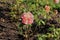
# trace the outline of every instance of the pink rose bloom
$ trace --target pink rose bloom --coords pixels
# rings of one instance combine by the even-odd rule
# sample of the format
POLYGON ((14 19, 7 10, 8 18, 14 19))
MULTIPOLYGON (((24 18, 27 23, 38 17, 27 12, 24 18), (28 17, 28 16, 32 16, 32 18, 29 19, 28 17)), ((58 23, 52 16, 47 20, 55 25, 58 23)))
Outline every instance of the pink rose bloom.
POLYGON ((23 25, 24 24, 32 24, 34 19, 34 17, 32 13, 28 12, 27 13, 23 13, 21 16, 23 25))
POLYGON ((45 6, 45 10, 48 14, 50 11, 50 6, 46 5, 45 6))
POLYGON ((55 3, 59 3, 59 0, 54 0, 55 3))

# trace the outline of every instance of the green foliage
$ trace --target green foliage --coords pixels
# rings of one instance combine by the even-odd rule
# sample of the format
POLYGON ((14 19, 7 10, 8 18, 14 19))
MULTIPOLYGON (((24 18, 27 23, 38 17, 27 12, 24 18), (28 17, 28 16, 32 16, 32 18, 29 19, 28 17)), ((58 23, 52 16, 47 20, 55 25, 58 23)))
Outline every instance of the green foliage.
POLYGON ((53 33, 41 34, 38 35, 38 40, 48 40, 45 38, 52 38, 54 40, 60 40, 59 38, 60 36, 59 37, 60 33, 60 28, 55 28, 57 29, 51 28, 50 29, 52 32, 53 30, 53 33))
MULTIPOLYGON (((16 0, 16 3, 11 5, 11 12, 9 13, 12 19, 16 20, 17 19, 18 20, 22 18, 20 17, 22 13, 27 12, 32 12, 32 13, 34 16, 34 23, 35 21, 38 26, 42 25, 46 25, 46 21, 52 18, 51 15, 54 14, 54 10, 57 9, 59 9, 60 11, 60 3, 56 4, 55 4, 53 0, 16 0), (49 5, 50 7, 51 8, 49 13, 46 13, 45 9, 45 5, 49 5)), ((53 33, 39 34, 37 34, 38 40, 46 40, 46 38, 53 38, 55 40, 59 40, 60 35, 59 37, 60 33, 60 28, 55 28, 55 25, 50 25, 53 27, 49 27, 48 31, 52 31, 53 33)), ((19 30, 21 35, 25 35, 24 32, 26 32, 32 29, 29 29, 34 25, 31 24, 30 26, 29 24, 27 29, 27 25, 25 25, 20 22, 19 26, 18 27, 19 30)), ((21 21, 22 21, 22 20, 21 19, 21 21)), ((17 20, 17 22, 18 22, 18 21, 17 20)))

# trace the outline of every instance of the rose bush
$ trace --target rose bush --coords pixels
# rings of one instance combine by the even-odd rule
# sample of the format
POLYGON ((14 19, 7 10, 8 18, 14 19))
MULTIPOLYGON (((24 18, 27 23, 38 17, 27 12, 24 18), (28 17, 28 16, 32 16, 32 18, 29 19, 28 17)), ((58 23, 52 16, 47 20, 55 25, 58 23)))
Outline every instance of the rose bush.
MULTIPOLYGON (((57 22, 59 23, 60 21, 59 21, 60 19, 57 18, 58 20, 55 19, 55 18, 58 14, 60 10, 60 0, 16 0, 16 3, 11 5, 11 11, 10 14, 12 19, 14 19, 13 21, 16 20, 18 24, 18 29, 19 29, 21 35, 23 35, 23 36, 28 38, 28 37, 31 37, 34 36, 37 37, 38 40, 48 40, 48 39, 51 40, 52 39, 52 40, 60 40, 59 38, 60 38, 59 34, 60 35, 60 28, 55 28, 56 27, 56 24, 57 22), (53 20, 51 24, 51 20, 53 20), (56 23, 55 20, 57 21, 56 23), (21 19, 20 21, 19 19, 21 19), (16 15, 14 16, 14 15, 16 15), (48 22, 48 21, 50 21, 48 22), (29 36, 27 37, 27 36, 29 36), (55 19, 55 20, 54 19, 55 19), (53 22, 54 21, 54 22, 53 22), (54 23, 55 23, 55 24, 54 23), (48 25, 47 25, 48 24, 48 25)), ((58 16, 58 17, 60 17, 58 16)))

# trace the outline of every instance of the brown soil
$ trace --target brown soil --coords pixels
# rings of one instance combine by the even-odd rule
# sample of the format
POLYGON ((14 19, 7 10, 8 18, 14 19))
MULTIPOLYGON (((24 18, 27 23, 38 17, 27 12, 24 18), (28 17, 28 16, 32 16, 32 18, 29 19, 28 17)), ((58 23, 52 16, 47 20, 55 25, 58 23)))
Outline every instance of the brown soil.
POLYGON ((0 1, 0 40, 24 40, 24 37, 18 33, 18 31, 17 26, 13 23, 10 22, 9 19, 10 21, 9 17, 8 12, 10 12, 10 10, 8 6, 6 5, 11 5, 9 3, 13 2, 11 0, 8 2, 6 2, 7 0, 4 1, 4 0, 1 1, 1 0, 0 1))

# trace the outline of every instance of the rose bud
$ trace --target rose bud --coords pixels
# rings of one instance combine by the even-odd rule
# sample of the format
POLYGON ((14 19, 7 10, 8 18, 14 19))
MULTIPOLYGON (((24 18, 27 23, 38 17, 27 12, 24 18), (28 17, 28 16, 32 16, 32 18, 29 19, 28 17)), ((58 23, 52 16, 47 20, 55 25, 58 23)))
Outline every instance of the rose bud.
POLYGON ((54 10, 54 13, 57 14, 58 14, 58 10, 54 10))
POLYGON ((59 3, 59 0, 54 0, 54 3, 59 3))
POLYGON ((50 6, 46 5, 45 6, 45 10, 48 14, 50 11, 50 6))

